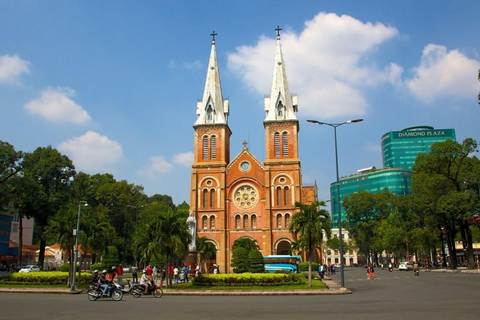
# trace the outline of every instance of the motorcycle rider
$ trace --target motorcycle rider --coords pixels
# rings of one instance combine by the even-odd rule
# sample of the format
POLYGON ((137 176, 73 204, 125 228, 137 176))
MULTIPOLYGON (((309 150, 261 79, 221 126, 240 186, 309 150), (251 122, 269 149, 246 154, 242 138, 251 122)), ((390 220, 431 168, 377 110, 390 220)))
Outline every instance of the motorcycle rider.
POLYGON ((143 272, 142 276, 140 280, 140 284, 138 284, 144 288, 144 293, 146 294, 148 290, 149 284, 150 286, 150 281, 148 276, 147 275, 146 270, 143 270, 143 272))
POLYGON ((92 280, 91 283, 92 285, 96 285, 98 286, 99 275, 98 274, 98 270, 95 270, 93 274, 92 280))
POLYGON ((391 261, 388 265, 389 272, 390 271, 392 271, 392 265, 391 261))
POLYGON ((112 281, 111 281, 107 279, 107 270, 103 270, 102 273, 99 278, 98 282, 101 288, 102 286, 103 290, 103 294, 107 294, 107 289, 108 291, 109 286, 112 281))

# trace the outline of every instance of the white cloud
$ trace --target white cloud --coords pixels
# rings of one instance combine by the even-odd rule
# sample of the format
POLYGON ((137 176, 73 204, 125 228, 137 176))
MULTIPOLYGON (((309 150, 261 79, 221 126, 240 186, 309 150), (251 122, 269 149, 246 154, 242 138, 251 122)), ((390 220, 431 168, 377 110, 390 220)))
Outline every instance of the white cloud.
POLYGON ((83 124, 89 122, 91 119, 90 115, 78 104, 71 99, 71 97, 75 96, 75 91, 69 88, 49 88, 42 91, 41 96, 37 99, 29 102, 23 107, 32 114, 40 115, 50 121, 57 122, 66 123, 83 124))
MULTIPOLYGON (((362 90, 367 86, 373 86, 383 83, 399 84, 403 70, 400 66, 393 63, 381 69, 374 65, 369 65, 362 62, 382 44, 398 35, 397 29, 380 23, 364 23, 348 15, 339 16, 335 14, 320 13, 311 20, 306 22, 304 30, 298 35, 288 30, 282 33, 282 48, 290 84, 291 91, 298 94, 300 111, 303 116, 317 116, 325 119, 340 116, 356 116, 363 115, 366 111, 368 104, 362 90)), ((276 40, 262 36, 255 46, 242 46, 237 48, 235 53, 230 54, 228 58, 228 65, 230 70, 238 74, 249 87, 262 94, 269 93, 270 89, 276 40)))
POLYGON ((187 167, 190 167, 193 162, 194 158, 194 156, 193 152, 185 152, 187 153, 183 153, 174 155, 173 160, 174 163, 187 167))
POLYGON ((184 62, 183 64, 179 65, 176 61, 172 60, 171 60, 168 65, 169 68, 172 69, 182 68, 183 69, 200 69, 204 67, 204 65, 200 60, 196 60, 192 62, 184 62))
POLYGON ((421 60, 420 65, 414 69, 414 76, 406 82, 408 88, 414 96, 423 102, 430 104, 440 99, 447 98, 461 98, 459 99, 475 98, 478 91, 477 73, 480 66, 480 62, 474 59, 470 59, 456 49, 448 52, 446 47, 439 45, 429 44, 424 48, 421 60))
POLYGON ((89 131, 82 136, 71 139, 63 142, 58 145, 58 150, 68 155, 72 159, 77 170, 80 170, 88 172, 101 172, 105 170, 109 170, 111 166, 120 161, 123 157, 123 152, 122 147, 118 142, 110 140, 107 136, 103 136, 93 131, 89 131))
POLYGON ((17 84, 21 75, 25 73, 29 73, 29 62, 21 59, 18 55, 4 55, 0 57, 0 83, 10 83, 17 84))
POLYGON ((145 170, 150 174, 162 173, 166 173, 170 172, 173 167, 173 166, 170 162, 166 160, 164 156, 154 156, 149 158, 149 164, 147 169, 145 170))

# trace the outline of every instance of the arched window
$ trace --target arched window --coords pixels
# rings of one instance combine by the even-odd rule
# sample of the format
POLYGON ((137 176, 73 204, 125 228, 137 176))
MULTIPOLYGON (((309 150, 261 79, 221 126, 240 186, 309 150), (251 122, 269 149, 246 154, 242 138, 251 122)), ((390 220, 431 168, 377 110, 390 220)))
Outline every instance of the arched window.
POLYGON ((274 149, 275 157, 280 157, 280 134, 277 132, 275 132, 274 135, 274 149))
POLYGON ((277 228, 282 228, 282 218, 281 214, 278 214, 277 217, 277 228))
POLYGON ((204 216, 202 218, 202 225, 204 230, 206 230, 208 226, 207 225, 207 218, 208 217, 204 216))
POLYGON ((282 135, 282 143, 283 153, 283 157, 287 157, 288 155, 288 134, 287 132, 283 132, 282 135))
POLYGON ((238 215, 236 216, 235 217, 235 227, 236 229, 240 229, 240 216, 238 215))
POLYGON ((203 160, 208 160, 208 138, 207 136, 203 136, 203 147, 202 145, 203 153, 203 160))
POLYGON ((210 206, 211 208, 215 207, 215 191, 216 190, 212 189, 210 191, 210 206))
POLYGON ((286 186, 284 189, 284 205, 289 205, 289 187, 286 186))
POLYGON ((251 227, 252 229, 256 229, 256 215, 252 215, 251 218, 251 227))
POLYGON ((286 213, 288 214, 285 214, 285 227, 288 228, 290 224, 290 214, 286 213))
POLYGON ((281 196, 282 192, 281 187, 278 186, 276 189, 276 205, 279 206, 281 205, 281 196))
POLYGON ((213 109, 211 105, 209 104, 206 111, 206 119, 208 123, 209 123, 213 122, 213 109))
POLYGON ((215 229, 215 216, 211 216, 210 219, 210 229, 213 229, 211 230, 215 229))
POLYGON ((280 100, 277 106, 277 112, 278 118, 282 119, 283 117, 283 105, 281 101, 280 100))
POLYGON ((248 229, 248 215, 244 215, 243 218, 243 227, 244 229, 248 229))
POLYGON ((206 189, 205 188, 202 192, 202 203, 204 208, 207 208, 208 202, 208 190, 206 189))
POLYGON ((212 136, 211 139, 211 147, 210 145, 211 153, 211 159, 216 159, 216 136, 212 136))

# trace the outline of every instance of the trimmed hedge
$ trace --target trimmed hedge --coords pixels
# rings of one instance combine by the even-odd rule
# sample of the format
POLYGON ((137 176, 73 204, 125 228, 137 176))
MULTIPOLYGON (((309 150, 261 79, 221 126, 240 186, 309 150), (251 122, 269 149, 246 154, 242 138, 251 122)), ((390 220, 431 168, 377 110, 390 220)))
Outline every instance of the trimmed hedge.
POLYGON ((266 273, 262 274, 254 273, 244 273, 240 274, 228 274, 206 275, 201 275, 193 279, 193 286, 267 286, 275 286, 294 285, 305 284, 306 282, 305 277, 300 275, 294 274, 266 273))
MULTIPOLYGON (((39 272, 17 273, 12 273, 7 276, 3 277, 0 281, 0 283, 11 284, 23 284, 21 283, 35 284, 50 285, 67 284, 68 278, 68 272, 54 271, 43 271, 39 272)), ((80 277, 76 279, 78 284, 89 284, 92 278, 92 274, 88 273, 82 273, 80 277)))
MULTIPOLYGON (((299 265, 299 271, 302 272, 308 272, 308 262, 301 262, 299 265)), ((312 271, 313 273, 318 272, 318 270, 319 264, 315 262, 312 262, 312 271)))

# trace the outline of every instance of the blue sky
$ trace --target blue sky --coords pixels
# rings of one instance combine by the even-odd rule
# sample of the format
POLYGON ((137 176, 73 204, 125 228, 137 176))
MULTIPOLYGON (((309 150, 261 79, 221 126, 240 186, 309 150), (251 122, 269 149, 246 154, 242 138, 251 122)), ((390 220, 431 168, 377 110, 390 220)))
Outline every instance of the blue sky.
POLYGON ((479 141, 480 113, 477 97, 480 87, 477 77, 480 66, 479 17, 480 1, 459 0, 401 1, 297 1, 208 1, 14 1, 0 0, 0 140, 11 143, 18 150, 30 152, 38 147, 51 145, 72 159, 78 171, 90 173, 112 173, 117 179, 144 186, 146 194, 170 194, 176 204, 189 200, 190 175, 193 156, 193 124, 196 119, 196 102, 203 94, 213 29, 217 33, 216 44, 223 94, 230 101, 231 159, 242 150, 244 139, 257 158, 264 161, 263 99, 270 91, 275 53, 275 27, 282 27, 282 45, 291 92, 298 95, 300 129, 299 148, 304 184, 318 183, 320 200, 329 199, 329 185, 335 178, 333 129, 307 123, 306 118, 335 123, 356 118, 364 118, 364 122, 338 128, 340 176, 355 173, 357 169, 372 166, 383 167, 379 140, 384 133, 418 125, 455 129, 458 142, 470 136, 479 141))

